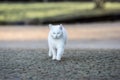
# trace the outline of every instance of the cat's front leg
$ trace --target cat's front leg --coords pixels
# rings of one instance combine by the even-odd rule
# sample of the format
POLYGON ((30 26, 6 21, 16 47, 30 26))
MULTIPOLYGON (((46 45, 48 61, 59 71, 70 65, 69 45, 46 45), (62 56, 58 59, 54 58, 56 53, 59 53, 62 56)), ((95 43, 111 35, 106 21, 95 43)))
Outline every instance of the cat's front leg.
POLYGON ((52 50, 49 46, 49 51, 48 56, 51 57, 52 57, 52 50))
POLYGON ((55 60, 56 58, 56 51, 53 47, 52 49, 52 60, 55 60))
POLYGON ((56 60, 60 61, 62 56, 64 52, 64 48, 58 48, 57 53, 57 55, 56 60))

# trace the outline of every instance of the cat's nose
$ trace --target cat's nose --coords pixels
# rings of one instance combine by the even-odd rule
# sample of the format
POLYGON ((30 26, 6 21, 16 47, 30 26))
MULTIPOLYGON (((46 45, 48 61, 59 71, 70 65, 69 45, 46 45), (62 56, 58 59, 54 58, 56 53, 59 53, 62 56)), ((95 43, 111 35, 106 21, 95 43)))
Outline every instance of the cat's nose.
POLYGON ((57 36, 54 37, 57 38, 57 36))

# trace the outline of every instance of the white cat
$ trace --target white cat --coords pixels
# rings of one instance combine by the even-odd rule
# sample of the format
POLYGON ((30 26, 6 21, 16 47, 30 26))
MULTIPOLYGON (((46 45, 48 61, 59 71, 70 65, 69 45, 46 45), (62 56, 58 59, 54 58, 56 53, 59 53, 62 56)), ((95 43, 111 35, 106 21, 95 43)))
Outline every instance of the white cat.
POLYGON ((62 54, 63 56, 65 46, 67 39, 67 33, 62 24, 58 25, 55 25, 49 24, 50 31, 48 37, 49 52, 48 54, 51 58, 52 57, 53 60, 61 60, 62 54))

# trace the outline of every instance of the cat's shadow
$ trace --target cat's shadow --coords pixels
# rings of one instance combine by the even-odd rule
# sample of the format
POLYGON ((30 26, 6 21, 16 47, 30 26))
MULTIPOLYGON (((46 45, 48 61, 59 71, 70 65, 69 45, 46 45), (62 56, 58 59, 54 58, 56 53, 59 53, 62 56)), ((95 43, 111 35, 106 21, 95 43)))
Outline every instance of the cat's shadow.
MULTIPOLYGON (((60 61, 56 60, 52 60, 52 57, 44 57, 41 61, 47 62, 51 62, 55 63, 53 62, 58 63, 63 63, 74 62, 78 62, 83 60, 82 56, 78 55, 80 56, 76 55, 78 56, 68 55, 70 56, 67 55, 66 57, 66 55, 62 57, 60 61)), ((47 56, 47 55, 46 54, 46 56, 47 56)))

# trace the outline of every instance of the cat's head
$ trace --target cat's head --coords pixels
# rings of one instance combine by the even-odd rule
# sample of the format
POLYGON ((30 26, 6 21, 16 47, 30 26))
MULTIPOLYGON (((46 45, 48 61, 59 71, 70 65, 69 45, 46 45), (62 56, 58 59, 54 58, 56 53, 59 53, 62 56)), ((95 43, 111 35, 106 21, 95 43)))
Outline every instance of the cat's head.
POLYGON ((49 24, 50 32, 50 36, 51 34, 52 38, 57 39, 61 38, 63 34, 63 29, 62 31, 63 27, 62 24, 58 25, 55 25, 49 24))

